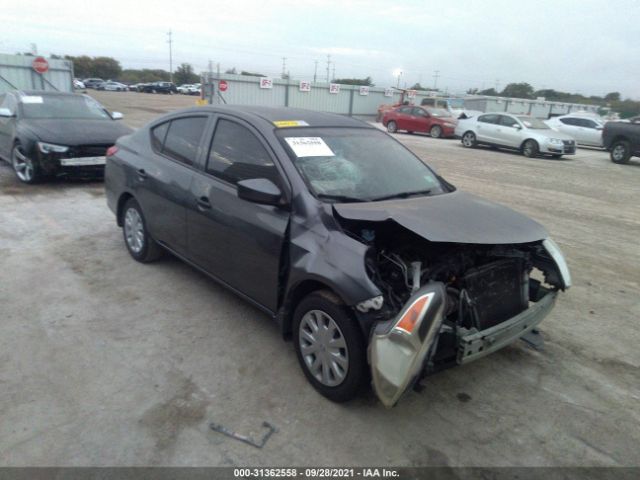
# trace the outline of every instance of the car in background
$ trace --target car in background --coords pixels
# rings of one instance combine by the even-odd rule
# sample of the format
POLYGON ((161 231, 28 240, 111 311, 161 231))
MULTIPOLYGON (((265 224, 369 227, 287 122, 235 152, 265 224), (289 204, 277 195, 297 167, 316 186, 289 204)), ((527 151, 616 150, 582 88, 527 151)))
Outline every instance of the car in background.
POLYGON ((189 95, 199 95, 200 93, 200 87, 193 84, 184 84, 178 87, 177 86, 177 91, 182 94, 189 95))
POLYGON ((132 129, 115 120, 122 119, 122 114, 115 112, 110 113, 99 103, 88 95, 47 91, 14 91, 0 95, 0 157, 10 162, 18 179, 22 182, 32 184, 46 177, 62 175, 101 176, 104 171, 106 150, 121 136, 131 133, 132 129))
POLYGON ((144 86, 148 85, 148 83, 137 83, 129 85, 129 89, 130 91, 134 91, 141 92, 144 86))
MULTIPOLYGON (((205 106, 173 112, 124 137, 109 151, 105 172, 106 200, 122 230, 123 243, 135 261, 151 262, 167 250, 241 296, 276 320, 284 337, 292 339, 300 367, 311 385, 322 395, 341 403, 357 396, 371 381, 381 403, 390 408, 426 374, 476 360, 530 334, 552 309, 560 291, 571 287, 571 277, 562 253, 541 225, 517 212, 456 189, 398 141, 374 127, 349 117, 308 110, 249 106, 205 106)), ((235 355, 233 348, 212 355, 235 355)))
POLYGON ((622 164, 629 163, 632 156, 640 157, 640 116, 625 121, 613 122, 608 122, 604 125, 603 134, 603 145, 606 150, 610 152, 610 157, 612 162, 622 164))
POLYGON ((568 134, 574 139, 578 145, 597 147, 602 147, 602 132, 604 123, 594 118, 590 118, 585 116, 573 115, 569 114, 551 118, 545 121, 548 126, 554 130, 568 134))
POLYGON ((418 132, 427 133, 434 138, 453 137, 457 121, 447 110, 443 109, 424 106, 415 106, 407 105, 395 108, 386 112, 382 119, 382 124, 386 127, 388 132, 395 133, 400 130, 404 130, 410 133, 418 132))
POLYGON ((104 80, 100 78, 87 78, 83 80, 83 82, 86 88, 90 88, 95 89, 101 84, 104 83, 104 80))
POLYGON ((555 158, 560 158, 564 155, 570 155, 575 154, 576 148, 575 140, 567 134, 553 130, 541 120, 530 116, 501 113, 487 113, 465 119, 459 119, 455 132, 456 136, 460 138, 464 147, 470 148, 480 145, 484 145, 517 150, 527 157, 536 157, 540 154, 547 154, 555 158))
POLYGON ((106 81, 96 87, 97 90, 112 91, 128 91, 129 87, 126 85, 122 83, 113 81, 106 81))
POLYGON ((80 80, 76 78, 74 78, 73 81, 73 85, 74 89, 85 89, 86 87, 84 83, 80 80))
POLYGON ((141 91, 145 93, 154 93, 173 94, 178 92, 177 88, 174 83, 162 81, 157 81, 159 82, 154 82, 147 84, 143 86, 141 91))

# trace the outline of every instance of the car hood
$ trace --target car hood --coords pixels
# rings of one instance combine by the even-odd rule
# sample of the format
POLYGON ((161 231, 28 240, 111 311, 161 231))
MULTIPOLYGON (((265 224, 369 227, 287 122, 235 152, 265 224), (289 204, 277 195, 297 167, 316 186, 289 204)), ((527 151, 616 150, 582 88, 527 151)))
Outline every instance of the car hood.
POLYGON ((445 194, 378 202, 334 204, 333 207, 338 216, 348 220, 377 222, 392 221, 420 236, 432 242, 465 243, 472 244, 513 244, 539 241, 548 237, 546 230, 541 225, 529 218, 508 208, 467 193, 458 191, 445 194))
POLYGON ((101 144, 113 144, 120 137, 132 133, 132 129, 121 123, 111 120, 62 119, 25 119, 21 123, 31 131, 42 141, 56 144, 72 146, 80 145, 101 144))
POLYGON ((527 132, 529 132, 533 135, 536 135, 540 137, 550 138, 554 138, 562 140, 575 140, 572 136, 554 129, 550 125, 549 129, 537 130, 528 129, 527 132))

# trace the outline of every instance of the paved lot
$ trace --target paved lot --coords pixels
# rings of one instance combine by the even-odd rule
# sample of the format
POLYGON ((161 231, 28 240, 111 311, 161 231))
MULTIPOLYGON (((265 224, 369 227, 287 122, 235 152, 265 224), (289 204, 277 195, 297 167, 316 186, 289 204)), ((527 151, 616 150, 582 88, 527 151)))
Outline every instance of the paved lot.
MULTIPOLYGON (((541 326, 547 344, 541 353, 520 342, 473 364, 428 377, 424 393, 411 393, 393 411, 382 408, 372 394, 346 405, 335 405, 315 393, 299 370, 291 343, 284 343, 269 319, 193 269, 170 257, 149 266, 130 260, 99 183, 59 181, 34 187, 20 185, 6 164, 0 162, 0 465, 369 465, 638 465, 640 437, 640 296, 640 215, 636 207, 640 188, 640 161, 624 166, 610 163, 605 152, 582 149, 568 160, 531 159, 488 149, 465 150, 455 141, 399 134, 400 139, 458 187, 510 206, 542 222, 565 250, 576 283, 541 326), (280 429, 262 451, 207 430, 211 420, 246 434, 260 435, 264 419, 280 429)), ((103 92, 98 97, 135 127, 169 108, 192 105, 194 98, 103 92)))

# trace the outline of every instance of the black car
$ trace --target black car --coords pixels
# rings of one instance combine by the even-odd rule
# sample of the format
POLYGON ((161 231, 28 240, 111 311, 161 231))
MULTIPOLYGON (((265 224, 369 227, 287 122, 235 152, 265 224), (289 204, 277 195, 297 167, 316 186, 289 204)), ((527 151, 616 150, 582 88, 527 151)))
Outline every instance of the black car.
POLYGON ((15 91, 0 95, 0 156, 11 163, 18 178, 25 183, 34 183, 44 177, 65 174, 75 174, 97 176, 103 175, 106 151, 121 136, 131 133, 132 129, 116 121, 123 116, 117 112, 109 113, 103 106, 89 96, 79 94, 42 91, 15 91))
POLYGON ((555 303, 557 294, 572 284, 564 257, 542 226, 517 212, 455 189, 400 143, 372 126, 343 116, 286 108, 206 106, 169 114, 117 142, 107 158, 105 181, 107 201, 123 231, 125 245, 135 260, 149 263, 166 249, 270 314, 278 323, 284 335, 292 337, 301 367, 311 384, 322 394, 335 401, 349 400, 371 379, 376 393, 386 406, 394 405, 402 394, 427 373, 475 360, 533 332, 555 303))
POLYGON ((143 86, 141 91, 145 93, 154 93, 173 94, 178 92, 176 85, 170 82, 158 81, 160 82, 155 82, 147 84, 143 86))

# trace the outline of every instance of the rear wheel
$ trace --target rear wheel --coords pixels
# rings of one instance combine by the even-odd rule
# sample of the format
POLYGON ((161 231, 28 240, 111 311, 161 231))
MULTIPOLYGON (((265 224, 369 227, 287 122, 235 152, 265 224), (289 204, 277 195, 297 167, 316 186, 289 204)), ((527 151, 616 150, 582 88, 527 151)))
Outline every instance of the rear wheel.
POLYGON ((161 247, 152 239, 147 230, 145 220, 141 208, 135 199, 131 198, 125 203, 123 210, 123 235, 126 246, 132 257, 139 262, 146 263, 153 261, 160 257, 162 253, 161 247))
POLYGON ((392 120, 387 123, 387 131, 390 133, 396 133, 397 131, 397 125, 395 121, 392 120))
POLYGON ((11 158, 14 171, 19 180, 28 184, 32 184, 37 183, 41 176, 39 170, 37 163, 28 158, 20 144, 16 144, 13 148, 11 158))
POLYGON ((631 157, 631 151, 629 142, 625 140, 618 140, 613 143, 611 147, 610 157, 612 162, 620 164, 624 164, 628 163, 631 157))
POLYGON ((526 141, 525 141, 522 148, 523 155, 529 158, 536 158, 539 152, 539 148, 538 143, 534 140, 530 139, 526 141))
POLYGON ((464 133, 461 140, 464 147, 471 148, 476 147, 477 143, 476 137, 474 133, 470 131, 464 133))
POLYGON ((294 313, 294 342, 297 356, 302 369, 308 380, 319 393, 335 402, 344 402, 355 398, 369 381, 366 358, 365 344, 355 319, 349 312, 339 298, 329 291, 319 291, 310 294, 300 302, 294 313))
POLYGON ((430 130, 430 136, 433 138, 440 138, 442 135, 442 128, 438 125, 434 125, 430 130))

